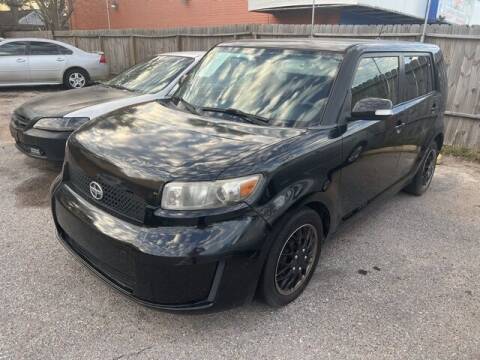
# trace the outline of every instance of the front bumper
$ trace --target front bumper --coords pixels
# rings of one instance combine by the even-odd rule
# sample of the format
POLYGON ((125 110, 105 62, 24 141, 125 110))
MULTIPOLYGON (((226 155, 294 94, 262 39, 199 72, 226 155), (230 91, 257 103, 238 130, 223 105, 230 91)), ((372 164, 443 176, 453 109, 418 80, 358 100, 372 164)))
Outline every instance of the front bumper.
POLYGON ((120 219, 100 209, 76 193, 65 184, 61 183, 53 187, 52 210, 59 240, 71 252, 96 274, 118 290, 145 305, 166 310, 198 310, 210 308, 221 309, 239 305, 249 301, 254 296, 266 253, 267 225, 263 219, 254 215, 245 216, 239 219, 217 223, 201 228, 192 226, 152 227, 139 226, 120 219))
POLYGON ((65 146, 69 136, 71 135, 71 132, 59 132, 49 131, 31 128, 25 130, 14 126, 12 121, 10 124, 10 132, 16 143, 16 147, 22 152, 31 157, 58 162, 62 162, 65 154, 65 146))

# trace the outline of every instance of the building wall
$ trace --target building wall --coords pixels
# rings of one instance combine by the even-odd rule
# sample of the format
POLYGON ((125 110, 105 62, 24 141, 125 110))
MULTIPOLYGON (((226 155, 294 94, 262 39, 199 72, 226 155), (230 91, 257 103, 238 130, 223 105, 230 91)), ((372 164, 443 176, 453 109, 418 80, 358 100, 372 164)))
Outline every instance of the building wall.
MULTIPOLYGON (((312 4, 312 0, 75 0, 76 8, 71 20, 72 29, 95 29, 108 28, 108 22, 106 2, 119 4, 117 9, 107 8, 110 18, 111 28, 115 29, 124 28, 169 28, 173 27, 218 26, 233 24, 309 24, 311 20, 311 10, 307 4, 312 4), (303 9, 294 8, 296 5, 306 7, 303 9)), ((391 13, 403 14, 413 21, 417 19, 421 20, 424 15, 427 0, 410 1, 386 0, 316 0, 317 5, 337 4, 352 5, 378 10, 378 15, 360 15, 341 7, 336 8, 319 6, 316 11, 315 23, 320 24, 379 24, 400 23, 406 19, 382 18, 382 10, 391 13)), ((469 23, 474 24, 480 23, 480 0, 463 0, 474 1, 477 6, 469 23)), ((439 3, 446 0, 431 0, 431 22, 436 21, 436 14, 439 3)))
MULTIPOLYGON (((109 9, 111 28, 161 28, 176 27, 209 26, 232 24, 259 23, 276 23, 274 16, 264 13, 248 12, 248 0, 116 0, 119 9, 109 9)), ((106 5, 105 0, 76 0, 76 7, 71 21, 72 29, 89 29, 108 28, 106 5)), ((115 0, 108 0, 114 3, 115 0)))
POLYGON ((108 24, 105 1, 93 0, 75 0, 74 10, 70 22, 72 29, 89 29, 108 28, 108 24))

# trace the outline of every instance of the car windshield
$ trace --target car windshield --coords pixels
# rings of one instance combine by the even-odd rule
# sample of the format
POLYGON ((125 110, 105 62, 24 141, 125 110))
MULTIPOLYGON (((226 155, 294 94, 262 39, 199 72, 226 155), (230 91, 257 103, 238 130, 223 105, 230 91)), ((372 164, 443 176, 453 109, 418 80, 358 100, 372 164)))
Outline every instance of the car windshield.
POLYGON ((129 69, 118 75, 109 81, 105 82, 105 85, 114 87, 123 88, 131 91, 145 93, 156 93, 162 90, 183 72, 189 65, 193 63, 194 59, 189 57, 161 55, 145 63, 139 64, 129 69))
POLYGON ((307 127, 319 122, 342 58, 339 54, 323 51, 293 50, 270 48, 218 47, 210 52, 185 81, 175 95, 196 108, 207 112, 214 110, 214 116, 236 115, 240 112, 244 115, 250 115, 267 121, 269 125, 285 127, 307 127))

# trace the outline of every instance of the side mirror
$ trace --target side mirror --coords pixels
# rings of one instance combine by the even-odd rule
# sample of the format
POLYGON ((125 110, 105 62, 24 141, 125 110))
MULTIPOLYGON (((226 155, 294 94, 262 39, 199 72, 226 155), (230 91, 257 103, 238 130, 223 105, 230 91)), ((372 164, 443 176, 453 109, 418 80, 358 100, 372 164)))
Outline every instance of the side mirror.
POLYGON ((367 119, 379 119, 379 120, 387 118, 394 114, 393 109, 393 105, 392 101, 388 99, 376 98, 365 98, 360 100, 355 104, 351 114, 352 118, 367 119))
POLYGON ((188 73, 186 73, 182 75, 179 80, 178 83, 180 85, 185 81, 188 76, 188 73))

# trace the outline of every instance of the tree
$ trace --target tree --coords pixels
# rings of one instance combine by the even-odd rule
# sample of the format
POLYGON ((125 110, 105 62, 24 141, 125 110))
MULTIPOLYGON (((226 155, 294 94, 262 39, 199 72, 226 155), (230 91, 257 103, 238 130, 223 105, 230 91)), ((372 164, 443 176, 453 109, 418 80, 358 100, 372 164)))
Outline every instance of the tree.
POLYGON ((25 5, 25 1, 23 0, 0 0, 0 4, 3 4, 8 6, 12 15, 13 20, 15 24, 17 24, 19 19, 19 10, 25 5))
POLYGON ((10 9, 16 22, 18 22, 18 18, 19 10, 22 9, 37 11, 42 19, 47 29, 52 31, 64 29, 68 27, 68 23, 74 9, 73 5, 75 0, 0 0, 0 4, 6 4, 10 9))
POLYGON ((37 10, 42 18, 44 22, 47 29, 53 32, 56 30, 64 29, 68 27, 68 23, 74 9, 74 0, 34 0, 30 2, 38 8, 37 10))

